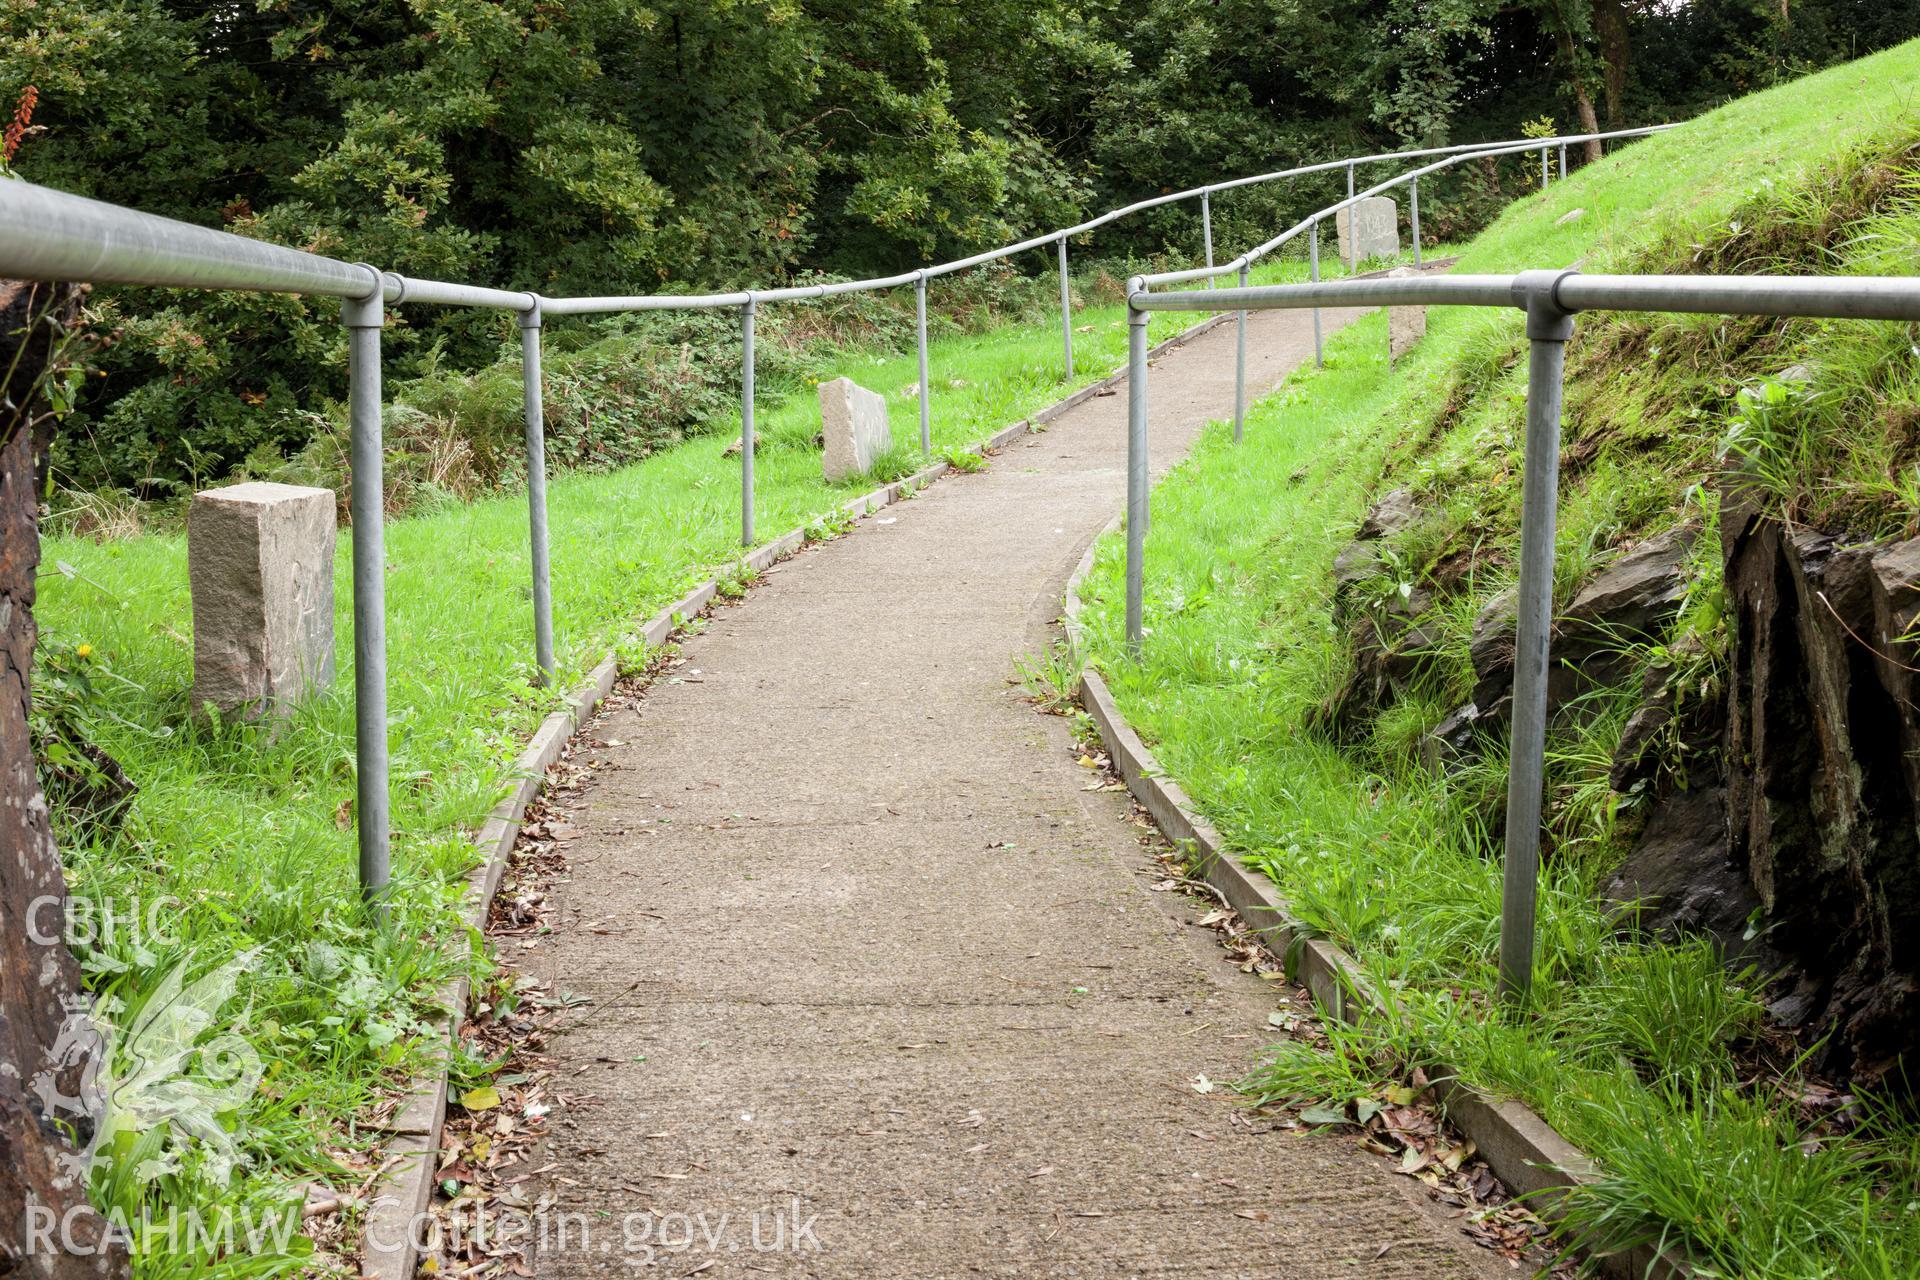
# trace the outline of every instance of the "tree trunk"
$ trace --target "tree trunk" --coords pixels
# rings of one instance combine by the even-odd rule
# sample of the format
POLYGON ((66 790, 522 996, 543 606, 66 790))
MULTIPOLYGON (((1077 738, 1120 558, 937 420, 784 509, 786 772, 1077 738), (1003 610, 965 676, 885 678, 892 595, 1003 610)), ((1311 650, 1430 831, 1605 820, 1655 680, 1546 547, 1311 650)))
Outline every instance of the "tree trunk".
POLYGON ((1608 129, 1624 128, 1622 117, 1622 102, 1631 61, 1631 45, 1625 0, 1595 0, 1594 13, 1595 28, 1605 66, 1603 89, 1608 129))
POLYGON ((88 1205, 83 1167, 46 1115, 50 1096, 80 1097, 80 1062, 63 1060, 62 1031, 84 1019, 87 1004, 76 964, 64 942, 66 889, 29 738, 30 670, 37 631, 32 613, 39 560, 34 417, 41 410, 41 378, 57 355, 59 335, 78 317, 79 288, 0 281, 0 370, 12 369, 0 389, 0 618, 0 791, 8 800, 0 809, 0 1275, 57 1279, 125 1276, 128 1268, 125 1246, 111 1237, 105 1220, 88 1205))
MULTIPOLYGON (((1576 47, 1571 33, 1563 28, 1556 32, 1557 43, 1575 99, 1580 133, 1592 135, 1600 131, 1592 99, 1581 76, 1576 47)), ((1602 143, 1597 139, 1591 139, 1584 144, 1585 160, 1590 163, 1597 161, 1603 157, 1602 143)))

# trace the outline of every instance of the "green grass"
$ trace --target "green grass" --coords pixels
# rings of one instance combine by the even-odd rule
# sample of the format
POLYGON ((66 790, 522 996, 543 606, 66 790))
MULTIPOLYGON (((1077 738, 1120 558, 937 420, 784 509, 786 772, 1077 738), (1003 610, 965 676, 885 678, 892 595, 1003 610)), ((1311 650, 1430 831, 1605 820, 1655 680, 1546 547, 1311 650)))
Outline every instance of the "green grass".
MULTIPOLYGON (((1251 411, 1242 447, 1217 423, 1153 496, 1142 662, 1123 656, 1121 543, 1102 542, 1084 596, 1091 651, 1125 713, 1239 856, 1270 874, 1308 927, 1354 952, 1393 1007, 1386 1024, 1337 1038, 1332 1056, 1283 1047, 1246 1084, 1257 1097, 1343 1102, 1399 1079, 1412 1061, 1444 1060, 1479 1088, 1524 1099, 1605 1165, 1605 1178, 1576 1199, 1573 1232, 1603 1249, 1651 1239, 1688 1247, 1707 1275, 1754 1277, 1920 1275, 1920 1171, 1913 1128, 1884 1118, 1841 1141, 1805 1131, 1787 1085, 1743 1088, 1731 1047, 1758 1019, 1748 979, 1729 975, 1704 943, 1649 947, 1623 941, 1596 891, 1621 850, 1606 769, 1632 690, 1602 692, 1556 727, 1547 778, 1554 851, 1541 872, 1535 1004, 1518 1019, 1492 1013, 1501 893, 1498 838, 1506 765, 1499 741, 1445 777, 1420 767, 1415 744, 1462 697, 1471 618, 1511 578, 1524 376, 1518 313, 1436 308, 1422 347, 1389 372, 1382 316, 1366 318, 1332 340, 1325 370, 1304 369, 1251 411), (1346 635, 1332 620, 1331 562, 1379 491, 1403 484, 1417 491, 1424 516, 1389 546, 1387 568, 1363 589, 1378 602, 1418 584, 1448 552, 1474 552, 1471 582, 1427 617, 1433 650, 1430 674, 1363 731, 1337 739, 1317 728, 1352 663, 1346 635)), ((1896 465, 1920 369, 1908 327, 1825 324, 1754 326, 1708 319, 1585 316, 1570 359, 1568 443, 1600 446, 1567 478, 1556 559, 1562 599, 1619 539, 1688 518, 1708 525, 1698 576, 1675 636, 1703 638, 1702 679, 1724 637, 1711 532, 1714 499, 1698 487, 1744 408, 1735 391, 1807 358, 1819 390, 1746 437, 1778 440, 1770 499, 1786 511, 1892 530, 1915 517, 1896 465)), ((1624 151, 1515 206, 1463 252, 1457 272, 1561 266, 1624 270, 1920 270, 1920 223, 1908 150, 1920 127, 1910 88, 1920 70, 1918 43, 1751 98, 1624 151)))
MULTIPOLYGON (((357 1126, 373 1105, 426 1063, 423 1024, 433 991, 457 971, 485 980, 490 962, 456 917, 460 878, 475 860, 469 837, 509 785, 511 764, 534 727, 611 647, 633 668, 642 661, 628 637, 638 624, 717 571, 738 591, 739 461, 722 455, 739 430, 737 414, 711 422, 707 433, 615 473, 557 475, 549 492, 558 689, 534 688, 524 496, 499 495, 388 523, 386 546, 395 887, 390 928, 372 930, 358 905, 351 806, 354 782, 350 565, 344 530, 336 562, 337 682, 279 729, 189 717, 192 649, 185 538, 175 531, 107 541, 61 536, 46 540, 39 606, 43 698, 57 696, 141 788, 126 821, 103 831, 67 811, 57 815, 74 894, 122 914, 170 896, 162 936, 121 934, 79 945, 91 986, 123 1022, 178 965, 191 979, 243 958, 247 971, 215 1022, 237 1028, 264 1065, 259 1090, 223 1112, 245 1160, 229 1185, 184 1147, 180 1171, 150 1185, 128 1175, 125 1161, 96 1179, 96 1193, 126 1211, 270 1205, 287 1214, 302 1179, 355 1183, 328 1152, 363 1152, 379 1138, 357 1126)), ((1125 313, 1110 304, 1075 313, 1075 382, 1061 380, 1058 321, 939 339, 931 351, 933 452, 964 470, 981 464, 965 447, 1107 372, 1125 357, 1125 313)), ((843 525, 837 506, 876 481, 822 482, 813 389, 805 385, 785 396, 763 392, 758 407, 756 526, 765 541, 801 525, 829 534, 843 525)), ((831 360, 822 375, 844 374, 887 395, 896 445, 875 470, 882 481, 920 467, 914 353, 852 351, 831 360)), ((139 1261, 143 1276, 212 1274, 204 1250, 156 1246, 139 1261)), ((267 1273, 289 1260, 269 1254, 226 1264, 267 1273)), ((1263 268, 1261 279, 1300 278, 1304 266, 1289 260, 1263 268)), ((1165 315, 1152 325, 1155 341, 1199 319, 1165 315)), ((158 1129, 142 1140, 169 1149, 158 1129)))

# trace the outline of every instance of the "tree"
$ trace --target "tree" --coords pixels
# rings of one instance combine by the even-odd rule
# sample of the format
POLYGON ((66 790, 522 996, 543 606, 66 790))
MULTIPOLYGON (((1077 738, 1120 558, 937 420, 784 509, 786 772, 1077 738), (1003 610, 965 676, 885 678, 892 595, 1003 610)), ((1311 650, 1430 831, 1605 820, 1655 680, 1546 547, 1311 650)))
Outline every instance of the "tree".
MULTIPOLYGON (((1544 114, 1586 130, 1682 118, 1726 97, 1920 33, 1920 0, 1793 0, 1784 17, 1779 0, 734 0, 259 0, 17 0, 0 6, 0 104, 32 82, 42 93, 26 177, 118 203, 413 274, 564 293, 768 286, 805 272, 886 273, 1038 233, 1159 191, 1343 154, 1515 135, 1521 122, 1544 114)), ((315 436, 316 415, 345 395, 341 332, 331 309, 295 298, 103 289, 94 302, 123 328, 58 454, 62 484, 172 498, 246 465, 270 473, 315 436)), ((384 340, 389 380, 492 363, 516 335, 496 315, 410 307, 384 340)), ((1213 202, 1217 245, 1254 243, 1333 196, 1338 180, 1236 190, 1213 202)), ((1107 228, 1074 258, 1193 254, 1200 243, 1191 206, 1164 208, 1107 228)), ((1449 234, 1467 234, 1504 193, 1455 173, 1421 184, 1432 211, 1450 210, 1449 234)))
MULTIPOLYGON (((1603 0, 1532 0, 1540 12, 1542 22, 1553 32, 1561 70, 1574 103, 1579 132, 1587 135, 1601 132, 1588 85, 1592 74, 1592 43, 1595 26, 1594 6, 1603 0)), ((1598 161, 1603 155, 1602 142, 1591 137, 1583 146, 1587 162, 1598 161)))
POLYGON ((72 286, 0 282, 0 481, 0 787, 10 802, 0 808, 0 1271, 57 1280, 100 1279, 128 1274, 127 1249, 90 1205, 67 1138, 55 1128, 41 1087, 78 1097, 77 1065, 59 1061, 61 1031, 85 1006, 77 965, 64 943, 65 882, 33 753, 30 676, 36 636, 33 608, 38 563, 36 447, 44 447, 47 393, 61 372, 63 348, 78 318, 81 290, 72 286))
POLYGON ((1594 30, 1604 64, 1604 84, 1606 119, 1608 129, 1623 128, 1623 100, 1632 57, 1632 45, 1629 27, 1630 15, 1639 5, 1638 0, 1594 0, 1594 30))

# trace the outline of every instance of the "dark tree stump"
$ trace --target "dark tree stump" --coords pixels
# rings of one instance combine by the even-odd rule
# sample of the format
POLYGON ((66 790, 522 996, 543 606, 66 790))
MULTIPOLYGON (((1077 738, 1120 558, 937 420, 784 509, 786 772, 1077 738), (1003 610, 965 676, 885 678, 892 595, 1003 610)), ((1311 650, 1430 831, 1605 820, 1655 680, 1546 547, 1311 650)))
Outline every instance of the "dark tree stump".
MULTIPOLYGON (((36 440, 42 378, 58 357, 62 336, 77 319, 82 290, 77 287, 0 281, 0 426, 0 663, 0 1277, 121 1277, 129 1272, 125 1246, 111 1239, 107 1222, 88 1205, 85 1186, 70 1166, 72 1150, 46 1117, 31 1081, 56 1064, 56 1045, 68 1014, 86 1007, 77 965, 63 941, 66 887, 32 750, 29 723, 31 666, 36 637, 33 609, 39 554, 37 531, 36 440), (58 908, 41 907, 28 922, 35 903, 51 900, 58 908)), ((78 1081, 66 1081, 63 1091, 77 1097, 78 1081)))

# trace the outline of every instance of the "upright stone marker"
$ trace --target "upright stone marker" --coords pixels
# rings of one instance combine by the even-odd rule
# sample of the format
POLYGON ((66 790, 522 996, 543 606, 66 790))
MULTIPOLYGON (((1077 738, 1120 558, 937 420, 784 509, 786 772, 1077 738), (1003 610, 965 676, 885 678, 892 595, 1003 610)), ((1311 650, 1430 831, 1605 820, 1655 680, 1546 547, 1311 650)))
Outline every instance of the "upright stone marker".
MULTIPOLYGON (((1427 316, 1425 306, 1393 306, 1388 308, 1390 364, 1396 362, 1422 339, 1426 331, 1427 316)), ((1410 267, 1400 267, 1389 272, 1389 278, 1404 278, 1416 276, 1421 273, 1410 267)))
POLYGON ((1339 256, 1344 261, 1364 261, 1370 258, 1398 256, 1399 242, 1396 202, 1386 197, 1368 197, 1336 213, 1339 256))
POLYGON ((835 481, 848 475, 866 473, 878 458, 892 446, 885 397, 842 377, 820 385, 818 391, 823 424, 823 469, 826 480, 835 481))
POLYGON ((209 702, 228 715, 279 715, 310 693, 328 685, 334 676, 333 585, 336 532, 336 497, 330 490, 261 482, 248 482, 194 494, 188 516, 189 570, 194 628, 194 680, 191 703, 196 713, 209 702))

